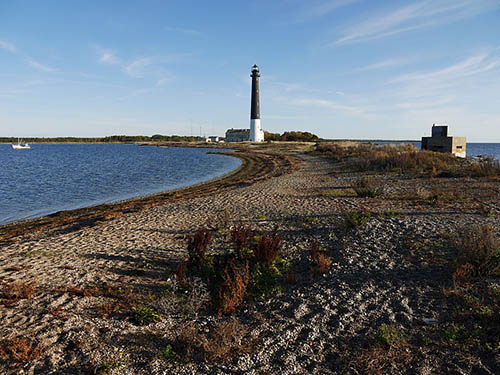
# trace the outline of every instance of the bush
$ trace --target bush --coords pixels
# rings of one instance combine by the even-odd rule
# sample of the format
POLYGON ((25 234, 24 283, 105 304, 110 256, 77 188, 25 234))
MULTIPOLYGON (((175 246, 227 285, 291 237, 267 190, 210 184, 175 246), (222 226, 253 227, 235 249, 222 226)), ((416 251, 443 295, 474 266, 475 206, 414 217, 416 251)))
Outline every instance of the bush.
POLYGON ((156 313, 156 311, 149 307, 145 307, 143 306, 137 309, 134 313, 133 318, 133 322, 138 325, 142 326, 151 324, 151 323, 160 319, 160 315, 156 313))
POLYGON ((199 229, 192 237, 188 238, 188 244, 187 248, 189 257, 188 262, 188 268, 189 272, 196 274, 203 274, 211 271, 211 261, 206 255, 211 239, 211 232, 205 229, 199 229))
POLYGON ((311 264, 311 269, 313 274, 323 274, 327 272, 330 268, 332 263, 332 258, 320 253, 319 246, 319 241, 313 240, 310 250, 311 264))
POLYGON ((216 304, 217 314, 220 316, 224 314, 230 314, 236 311, 237 307, 243 302, 245 295, 250 274, 248 260, 241 264, 234 259, 230 259, 225 265, 223 273, 221 277, 222 281, 217 290, 217 298, 215 302, 216 304))
POLYGON ((498 276, 500 273, 500 243, 491 228, 485 224, 481 226, 469 227, 464 228, 452 238, 452 244, 457 254, 457 261, 459 265, 470 264, 473 268, 473 276, 498 276))
POLYGON ((277 234, 278 226, 276 226, 273 231, 270 235, 263 234, 260 239, 257 243, 254 254, 257 262, 270 266, 275 260, 281 247, 281 235, 277 234))
POLYGON ((245 227, 242 223, 238 223, 233 229, 231 233, 232 240, 236 254, 241 258, 245 258, 249 256, 248 247, 248 243, 254 232, 251 228, 245 227))
POLYGON ((252 268, 251 275, 247 290, 247 296, 252 299, 260 298, 279 293, 283 290, 280 284, 285 274, 288 277, 291 267, 290 263, 278 256, 273 263, 274 264, 269 265, 258 263, 252 268))
POLYGON ((371 198, 376 197, 382 194, 383 190, 381 184, 379 180, 372 177, 361 177, 353 182, 352 188, 356 193, 359 197, 367 197, 371 198))
POLYGON ((347 229, 353 229, 362 226, 366 224, 371 215, 369 212, 365 211, 354 211, 344 215, 344 224, 347 229))

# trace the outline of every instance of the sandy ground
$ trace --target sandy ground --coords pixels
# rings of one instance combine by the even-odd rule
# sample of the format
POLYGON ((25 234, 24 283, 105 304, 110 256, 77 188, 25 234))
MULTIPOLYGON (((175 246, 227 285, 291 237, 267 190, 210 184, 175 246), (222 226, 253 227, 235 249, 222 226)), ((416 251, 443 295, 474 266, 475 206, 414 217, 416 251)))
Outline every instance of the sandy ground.
MULTIPOLYGON (((466 225, 486 223, 499 227, 498 202, 498 182, 489 203, 493 210, 489 215, 480 215, 478 205, 471 204, 467 211, 450 203, 443 206, 412 207, 408 200, 393 197, 416 195, 416 183, 391 176, 385 177, 386 198, 357 198, 348 191, 354 175, 338 173, 335 166, 322 158, 301 154, 302 165, 296 172, 225 192, 128 213, 99 225, 67 233, 43 231, 27 235, 0 249, 0 283, 5 286, 17 282, 35 285, 34 297, 0 306, 0 338, 28 337, 44 347, 38 358, 17 364, 0 360, 0 373, 77 374, 82 373, 147 374, 279 374, 326 374, 359 373, 356 360, 369 346, 376 329, 385 323, 399 326, 410 332, 421 332, 424 319, 441 319, 446 314, 442 290, 451 286, 449 265, 426 250, 410 247, 409 243, 428 243, 439 239, 443 232, 451 232, 466 225), (163 358, 158 354, 187 326, 210 327, 229 318, 218 319, 204 312, 185 315, 176 313, 145 326, 138 326, 122 315, 105 316, 98 308, 107 302, 113 304, 115 300, 105 294, 80 293, 83 289, 103 285, 112 285, 114 289, 133 289, 137 295, 152 295, 171 282, 173 265, 187 258, 186 239, 201 227, 213 227, 227 216, 231 222, 243 221, 266 231, 279 224, 283 242, 282 256, 297 265, 298 274, 295 282, 285 286, 282 294, 257 301, 246 306, 236 315, 239 322, 250 328, 246 339, 254 343, 248 353, 227 353, 227 360, 195 361, 163 358), (307 271, 308 250, 313 239, 317 239, 334 261, 330 270, 325 276, 314 277, 307 271), (342 214, 366 208, 381 215, 372 215, 366 225, 347 232, 342 226, 342 214)), ((450 351, 420 351, 407 368, 408 373, 495 373, 499 362, 484 363, 476 358, 464 362, 450 351)), ((435 181, 421 180, 417 188, 432 190, 435 181)), ((402 373, 401 369, 393 369, 392 373, 402 373)))

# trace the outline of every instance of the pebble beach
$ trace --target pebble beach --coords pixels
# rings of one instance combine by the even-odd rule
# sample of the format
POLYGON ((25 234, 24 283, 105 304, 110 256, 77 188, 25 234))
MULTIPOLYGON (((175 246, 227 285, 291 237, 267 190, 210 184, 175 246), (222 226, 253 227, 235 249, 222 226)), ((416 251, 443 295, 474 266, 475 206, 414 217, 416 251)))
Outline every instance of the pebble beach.
MULTIPOLYGON (((57 227, 49 227, 12 237, 2 243, 0 251, 0 286, 4 288, 4 299, 0 303, 0 336, 5 344, 7 339, 29 339, 32 346, 23 360, 8 360, 8 349, 0 353, 0 373, 13 374, 306 374, 412 373, 493 374, 500 370, 499 347, 479 356, 458 348, 453 341, 442 345, 416 342, 424 337, 435 342, 441 330, 449 328, 454 307, 448 298, 453 288, 450 253, 445 244, 446 236, 471 226, 486 225, 500 229, 500 184, 498 180, 408 178, 392 174, 381 176, 384 194, 373 198, 357 196, 350 188, 360 173, 343 171, 334 161, 298 149, 277 151, 272 149, 253 152, 283 153, 296 162, 294 168, 280 173, 278 166, 263 179, 233 185, 183 199, 167 201, 110 217, 95 225, 64 231, 57 227), (275 226, 283 241, 279 256, 294 265, 294 274, 275 294, 244 303, 234 315, 217 317, 206 310, 207 292, 196 278, 183 300, 190 310, 182 311, 157 295, 166 287, 175 288, 175 266, 188 258, 186 242, 200 227, 214 230, 212 252, 225 250, 225 231, 238 223, 269 233, 275 226), (218 351, 210 351, 202 358, 181 356, 176 350, 180 332, 197 332, 208 340, 225 329, 233 333, 226 346, 222 333, 218 351), (114 306, 122 302, 120 293, 133 300, 150 300, 159 318, 140 326, 114 306), (331 266, 323 275, 310 272, 309 250, 313 241, 318 241, 322 250, 331 260, 331 266), (398 345, 383 346, 376 338, 382 327, 394 327, 404 337, 398 345), (421 204, 427 193, 435 190, 464 192, 462 196, 432 204, 421 204), (32 286, 31 296, 11 301, 5 298, 5 290, 16 285, 32 286), (365 224, 345 229, 345 215, 351 212, 370 212, 365 224)), ((491 278, 485 287, 494 288, 499 279, 491 278)))

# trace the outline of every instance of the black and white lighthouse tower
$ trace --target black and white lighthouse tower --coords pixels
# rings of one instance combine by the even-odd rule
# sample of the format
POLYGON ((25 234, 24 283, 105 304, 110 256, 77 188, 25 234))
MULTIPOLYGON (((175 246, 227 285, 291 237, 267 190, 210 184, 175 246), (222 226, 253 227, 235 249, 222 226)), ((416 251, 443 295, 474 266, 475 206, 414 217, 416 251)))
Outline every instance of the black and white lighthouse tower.
POLYGON ((251 106, 250 127, 250 141, 255 142, 264 142, 264 133, 261 128, 260 119, 260 110, 259 87, 259 80, 260 74, 258 65, 253 65, 251 74, 252 80, 251 106))

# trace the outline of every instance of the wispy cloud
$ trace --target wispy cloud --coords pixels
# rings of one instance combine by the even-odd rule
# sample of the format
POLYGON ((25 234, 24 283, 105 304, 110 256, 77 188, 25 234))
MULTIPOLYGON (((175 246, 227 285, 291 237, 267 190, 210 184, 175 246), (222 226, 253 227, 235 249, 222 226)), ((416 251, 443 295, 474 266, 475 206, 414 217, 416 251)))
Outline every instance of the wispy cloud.
POLYGON ((361 71, 368 71, 384 69, 397 66, 403 65, 408 63, 409 61, 404 59, 396 58, 391 58, 393 59, 388 59, 380 61, 376 63, 361 67, 356 70, 361 71))
POLYGON ((144 70, 143 70, 146 66, 151 65, 152 61, 151 58, 144 57, 146 58, 139 58, 124 66, 123 70, 130 76, 132 77, 139 78, 144 76, 144 70))
POLYGON ((118 64, 120 61, 117 57, 115 52, 106 50, 103 50, 99 59, 100 62, 108 64, 118 64))
POLYGON ((291 101, 294 105, 313 107, 318 107, 336 110, 336 111, 340 111, 347 112, 352 115, 365 118, 374 116, 374 108, 369 106, 347 105, 336 101, 318 98, 298 98, 291 101))
POLYGON ((170 32, 178 33, 193 36, 200 36, 203 34, 197 30, 184 28, 176 27, 165 27, 165 31, 166 30, 170 32))
POLYGON ((95 44, 91 44, 90 46, 94 49, 97 55, 98 60, 100 63, 114 65, 119 64, 122 62, 121 61, 118 57, 116 51, 110 49, 104 48, 100 46, 95 44))
POLYGON ((299 10, 297 14, 293 20, 295 22, 305 22, 310 21, 317 18, 325 16, 343 7, 362 1, 363 0, 319 0, 313 1, 309 0, 309 1, 302 3, 305 4, 299 10))
POLYGON ((0 40, 0 49, 2 49, 6 50, 10 52, 16 52, 17 50, 15 46, 11 43, 7 42, 3 40, 0 40))
POLYGON ((168 76, 166 77, 160 78, 156 83, 156 87, 159 87, 164 86, 174 81, 174 77, 170 76, 168 76))
POLYGON ((335 41, 332 46, 381 38, 406 32, 413 30, 422 29, 440 24, 453 22, 465 18, 474 16, 500 6, 499 0, 422 0, 386 13, 380 13, 366 20, 351 26, 343 32, 344 35, 335 41))
POLYGON ((443 84, 448 83, 456 84, 465 78, 471 76, 489 72, 500 67, 500 57, 498 54, 490 53, 484 53, 472 56, 471 56, 461 61, 444 68, 427 72, 417 72, 401 75, 395 78, 390 82, 395 83, 410 83, 414 82, 421 85, 425 83, 443 84))
POLYGON ((32 67, 38 70, 45 72, 54 72, 57 70, 53 68, 42 64, 30 58, 25 61, 32 67))

